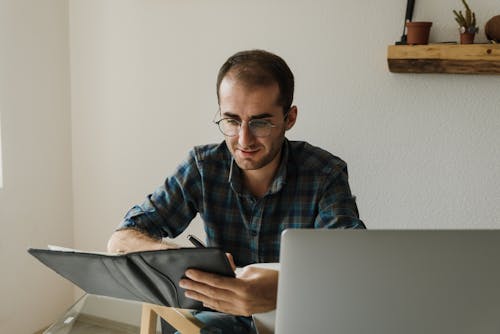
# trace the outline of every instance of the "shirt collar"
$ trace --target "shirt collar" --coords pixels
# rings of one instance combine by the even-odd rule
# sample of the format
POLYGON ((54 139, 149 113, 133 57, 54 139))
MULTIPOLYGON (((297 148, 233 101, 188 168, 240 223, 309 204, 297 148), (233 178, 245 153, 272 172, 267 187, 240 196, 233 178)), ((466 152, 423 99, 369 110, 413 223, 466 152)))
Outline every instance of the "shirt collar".
MULTIPOLYGON (((287 171, 287 167, 289 156, 289 141, 285 138, 282 146, 281 155, 281 160, 279 165, 278 170, 271 185, 269 190, 266 195, 273 194, 279 192, 283 187, 286 182, 287 171)), ((235 192, 240 195, 244 193, 242 181, 241 169, 237 165, 232 156, 231 157, 230 168, 229 170, 228 181, 235 192)))

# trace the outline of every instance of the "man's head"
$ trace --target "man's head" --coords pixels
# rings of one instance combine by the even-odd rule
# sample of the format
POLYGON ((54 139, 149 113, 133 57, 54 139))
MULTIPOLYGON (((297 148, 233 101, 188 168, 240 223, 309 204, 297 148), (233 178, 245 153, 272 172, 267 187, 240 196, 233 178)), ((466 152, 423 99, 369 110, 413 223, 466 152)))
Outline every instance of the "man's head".
POLYGON ((239 52, 230 57, 222 66, 219 71, 217 78, 217 85, 216 85, 218 101, 220 105, 220 86, 223 79, 227 76, 231 76, 241 84, 250 88, 271 86, 277 84, 279 88, 279 95, 277 104, 283 107, 283 112, 286 113, 290 108, 292 104, 294 92, 294 76, 287 64, 282 58, 272 53, 262 50, 249 50, 239 52))
POLYGON ((225 135, 226 143, 236 162, 243 171, 253 171, 266 174, 273 174, 278 167, 281 150, 285 135, 285 131, 290 129, 294 124, 297 116, 297 108, 292 106, 294 83, 293 75, 285 62, 279 57, 266 51, 256 50, 238 52, 229 58, 221 68, 217 80, 217 93, 221 119, 218 123, 221 130, 225 135))

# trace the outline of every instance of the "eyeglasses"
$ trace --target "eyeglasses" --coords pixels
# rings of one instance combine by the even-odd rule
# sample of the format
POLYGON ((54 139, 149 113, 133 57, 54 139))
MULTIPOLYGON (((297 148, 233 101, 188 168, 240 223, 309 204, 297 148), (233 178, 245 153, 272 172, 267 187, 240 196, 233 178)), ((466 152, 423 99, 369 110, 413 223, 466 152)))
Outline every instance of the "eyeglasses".
MULTIPOLYGON (((256 137, 266 137, 270 135, 273 128, 278 126, 267 120, 259 119, 252 119, 246 123, 252 135, 256 137)), ((240 131, 242 125, 244 121, 232 118, 224 118, 213 122, 218 125, 219 129, 224 136, 232 137, 238 135, 240 131)), ((288 115, 288 110, 284 115, 284 119, 286 119, 288 115)), ((220 111, 216 112, 220 114, 220 111)))

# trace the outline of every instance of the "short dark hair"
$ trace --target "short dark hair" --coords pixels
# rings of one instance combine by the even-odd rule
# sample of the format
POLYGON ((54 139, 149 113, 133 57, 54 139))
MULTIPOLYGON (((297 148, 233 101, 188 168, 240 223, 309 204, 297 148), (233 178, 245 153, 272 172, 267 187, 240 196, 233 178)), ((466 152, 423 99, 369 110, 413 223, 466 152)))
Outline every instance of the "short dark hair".
POLYGON ((284 113, 289 110, 293 102, 294 86, 294 76, 287 64, 282 58, 272 53, 262 50, 249 50, 239 52, 227 59, 218 72, 216 88, 218 101, 220 104, 220 98, 219 91, 222 80, 229 74, 234 75, 236 79, 242 83, 251 87, 271 85, 277 83, 279 87, 280 93, 277 103, 283 107, 284 113))

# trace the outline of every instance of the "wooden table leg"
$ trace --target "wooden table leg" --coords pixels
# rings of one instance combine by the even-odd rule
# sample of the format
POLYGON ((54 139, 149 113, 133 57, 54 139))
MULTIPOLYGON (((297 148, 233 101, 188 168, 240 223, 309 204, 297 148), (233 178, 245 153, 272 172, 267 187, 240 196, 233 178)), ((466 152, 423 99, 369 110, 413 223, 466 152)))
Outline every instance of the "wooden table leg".
POLYGON ((141 325, 141 330, 140 334, 155 334, 156 332, 157 316, 159 316, 169 323, 173 327, 183 334, 199 334, 204 325, 204 324, 192 315, 188 310, 145 303, 143 303, 141 325))
POLYGON ((152 304, 148 304, 144 303, 142 309, 141 323, 141 327, 140 334, 156 334, 157 316, 156 312, 149 306, 152 304))

